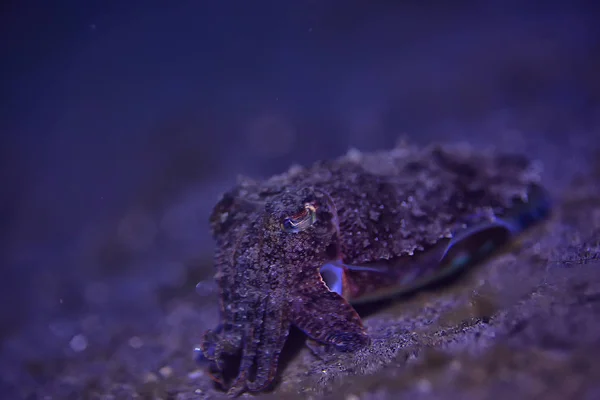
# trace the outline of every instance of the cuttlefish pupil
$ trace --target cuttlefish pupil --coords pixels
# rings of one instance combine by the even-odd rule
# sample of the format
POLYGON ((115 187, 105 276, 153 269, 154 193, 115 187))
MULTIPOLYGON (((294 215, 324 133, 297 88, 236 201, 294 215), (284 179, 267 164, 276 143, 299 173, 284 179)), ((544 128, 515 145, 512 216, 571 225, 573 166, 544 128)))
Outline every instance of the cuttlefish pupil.
POLYGON ((282 223, 281 226, 284 231, 292 233, 297 233, 302 231, 313 225, 316 221, 316 209, 315 205, 310 203, 306 203, 303 210, 296 214, 292 216, 285 218, 282 223))

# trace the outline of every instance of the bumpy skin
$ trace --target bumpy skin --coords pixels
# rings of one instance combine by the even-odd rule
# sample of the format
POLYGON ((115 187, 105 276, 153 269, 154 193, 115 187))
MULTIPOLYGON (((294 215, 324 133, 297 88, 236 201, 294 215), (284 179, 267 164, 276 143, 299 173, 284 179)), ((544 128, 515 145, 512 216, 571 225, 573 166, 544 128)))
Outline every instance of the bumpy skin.
POLYGON ((528 187, 539 180, 538 169, 527 158, 516 155, 501 155, 465 147, 431 146, 422 148, 403 145, 391 151, 367 154, 352 153, 336 160, 318 163, 307 169, 297 167, 263 182, 245 180, 224 195, 215 208, 211 218, 212 232, 217 243, 215 259, 220 296, 221 324, 214 330, 206 332, 202 345, 203 356, 210 361, 213 376, 233 397, 246 390, 254 392, 266 389, 275 379, 279 356, 291 326, 296 325, 314 342, 345 351, 352 351, 369 344, 369 338, 357 313, 344 298, 328 289, 319 272, 319 267, 332 260, 357 265, 414 256, 431 248, 460 228, 483 220, 492 213, 500 217, 516 202, 526 201, 528 187), (295 232, 282 226, 287 218, 306 215, 307 205, 314 211, 314 221, 295 232), (240 354, 241 359, 237 375, 231 382, 224 372, 233 356, 240 354))

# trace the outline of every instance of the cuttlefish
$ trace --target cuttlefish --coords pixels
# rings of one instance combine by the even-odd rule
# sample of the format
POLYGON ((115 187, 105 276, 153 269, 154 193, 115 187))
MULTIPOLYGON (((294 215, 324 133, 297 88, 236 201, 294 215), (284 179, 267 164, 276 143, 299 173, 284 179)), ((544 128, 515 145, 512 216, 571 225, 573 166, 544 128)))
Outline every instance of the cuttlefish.
POLYGON ((354 152, 332 161, 319 162, 308 168, 296 167, 262 182, 245 179, 224 195, 215 207, 210 219, 213 236, 216 240, 215 263, 220 296, 220 325, 205 333, 199 351, 202 359, 210 365, 211 375, 232 397, 246 391, 259 392, 268 389, 275 380, 279 357, 291 327, 295 326, 307 334, 310 347, 317 345, 343 352, 352 352, 369 345, 370 339, 354 305, 393 297, 443 279, 480 262, 505 246, 526 229, 547 217, 551 209, 548 193, 540 186, 540 165, 521 155, 504 154, 462 146, 434 145, 423 147, 402 145, 390 151, 365 154, 354 152), (235 370, 231 377, 224 371, 235 370))

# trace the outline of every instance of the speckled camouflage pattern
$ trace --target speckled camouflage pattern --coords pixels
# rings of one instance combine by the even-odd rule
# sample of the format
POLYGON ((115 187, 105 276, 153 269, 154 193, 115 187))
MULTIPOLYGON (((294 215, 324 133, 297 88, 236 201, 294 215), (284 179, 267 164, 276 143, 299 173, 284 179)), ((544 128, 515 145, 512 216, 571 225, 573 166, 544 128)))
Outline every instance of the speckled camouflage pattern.
MULTIPOLYGON (((202 345, 203 357, 209 361, 213 378, 234 396, 246 391, 257 392, 268 388, 275 379, 279 356, 292 324, 304 331, 311 341, 341 351, 353 351, 369 344, 369 338, 360 318, 348 300, 328 287, 320 273, 320 268, 332 260, 344 265, 378 265, 391 262, 399 268, 424 255, 466 228, 480 225, 507 214, 518 204, 527 204, 529 191, 540 183, 540 166, 521 155, 497 154, 492 150, 484 151, 464 145, 454 146, 432 145, 423 148, 402 144, 388 152, 365 154, 354 151, 336 160, 317 163, 309 168, 293 167, 288 172, 261 182, 243 179, 217 203, 210 219, 213 235, 216 241, 215 263, 220 295, 221 324, 205 333, 202 345), (237 374, 232 380, 224 372, 233 366, 237 374), (235 356, 241 357, 238 368, 235 356)), ((355 274, 351 284, 361 287, 360 274, 355 274)))

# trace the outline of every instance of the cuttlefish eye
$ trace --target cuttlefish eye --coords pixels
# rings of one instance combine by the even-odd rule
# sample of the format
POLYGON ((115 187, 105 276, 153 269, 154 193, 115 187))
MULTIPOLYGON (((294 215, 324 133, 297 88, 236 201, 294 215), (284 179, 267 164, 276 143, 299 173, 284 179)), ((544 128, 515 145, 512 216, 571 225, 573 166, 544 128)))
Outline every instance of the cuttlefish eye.
POLYGON ((306 203, 303 210, 298 213, 288 217, 284 218, 281 226, 284 231, 291 233, 297 233, 304 230, 313 225, 316 221, 316 207, 310 203, 306 203))

